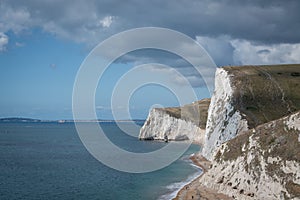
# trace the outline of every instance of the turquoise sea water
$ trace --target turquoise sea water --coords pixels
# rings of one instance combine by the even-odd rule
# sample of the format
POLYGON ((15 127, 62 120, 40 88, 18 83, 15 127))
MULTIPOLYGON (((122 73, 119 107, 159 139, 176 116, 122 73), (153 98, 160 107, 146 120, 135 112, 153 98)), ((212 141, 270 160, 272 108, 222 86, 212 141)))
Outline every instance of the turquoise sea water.
MULTIPOLYGON (((141 174, 133 174, 117 171, 104 165, 92 157, 84 147, 79 138, 73 123, 66 123, 62 124, 54 123, 0 123, 0 200, 11 199, 120 199, 124 200, 145 199, 170 199, 176 192, 185 183, 200 173, 200 170, 191 164, 188 158, 190 154, 199 150, 198 146, 192 145, 186 153, 178 160, 166 168, 154 172, 141 174)), ((144 152, 151 151, 161 147, 166 144, 161 142, 140 141, 136 138, 126 135, 117 127, 115 123, 103 123, 102 126, 105 129, 112 141, 126 149, 140 149, 144 152)))

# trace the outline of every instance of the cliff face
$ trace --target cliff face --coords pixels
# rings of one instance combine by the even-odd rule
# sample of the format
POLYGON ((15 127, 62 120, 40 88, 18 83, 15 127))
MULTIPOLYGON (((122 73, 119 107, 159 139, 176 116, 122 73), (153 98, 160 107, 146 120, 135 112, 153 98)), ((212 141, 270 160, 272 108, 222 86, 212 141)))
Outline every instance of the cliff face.
POLYGON ((209 99, 205 99, 182 107, 166 108, 156 108, 151 110, 145 123, 143 127, 141 128, 139 138, 142 139, 147 139, 164 140, 165 136, 170 140, 190 140, 199 143, 203 144, 204 138, 207 115, 207 111, 210 101, 209 99))
POLYGON ((212 163, 212 168, 202 176, 201 183, 206 186, 209 187, 238 199, 300 199, 300 111, 288 116, 259 126, 253 129, 247 131, 233 139, 223 144, 217 149, 217 153, 212 163))
POLYGON ((215 91, 212 97, 208 113, 208 117, 203 150, 203 154, 207 159, 212 160, 218 146, 244 132, 261 124, 274 120, 292 113, 300 109, 300 65, 280 65, 276 66, 253 66, 231 67, 226 67, 218 69, 216 73, 215 84, 215 91))
MULTIPOLYGON (((212 166, 200 179, 200 183, 206 187, 214 189, 218 192, 226 194, 236 199, 300 199, 300 65, 280 65, 276 66, 257 66, 225 67, 216 70, 215 91, 212 97, 207 114, 200 111, 200 116, 196 116, 199 110, 194 111, 195 104, 180 108, 168 108, 152 110, 140 133, 140 138, 164 139, 165 134, 170 139, 177 140, 186 139, 195 140, 203 144, 202 155, 212 162, 212 166)), ((207 107, 210 101, 206 101, 207 107)))
POLYGON ((206 129, 204 146, 202 153, 207 159, 211 160, 214 152, 215 148, 224 142, 236 136, 237 133, 248 129, 247 121, 242 118, 240 111, 236 109, 234 105, 233 96, 235 88, 232 83, 230 78, 230 74, 222 68, 218 68, 216 72, 215 83, 215 90, 211 100, 211 104, 208 111, 208 117, 206 129))

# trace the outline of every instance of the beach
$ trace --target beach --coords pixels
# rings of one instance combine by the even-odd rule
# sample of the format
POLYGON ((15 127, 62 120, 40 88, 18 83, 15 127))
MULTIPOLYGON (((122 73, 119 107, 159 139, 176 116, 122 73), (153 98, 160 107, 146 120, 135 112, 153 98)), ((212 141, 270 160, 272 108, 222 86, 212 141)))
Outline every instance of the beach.
POLYGON ((193 199, 210 200, 219 200, 217 199, 224 200, 232 200, 232 198, 226 195, 217 192, 211 189, 206 187, 201 184, 201 179, 202 175, 208 171, 211 165, 211 162, 206 159, 199 153, 197 154, 193 154, 190 158, 193 162, 193 163, 201 168, 203 172, 195 179, 186 185, 182 188, 180 190, 177 194, 177 196, 172 200, 189 200, 193 199))

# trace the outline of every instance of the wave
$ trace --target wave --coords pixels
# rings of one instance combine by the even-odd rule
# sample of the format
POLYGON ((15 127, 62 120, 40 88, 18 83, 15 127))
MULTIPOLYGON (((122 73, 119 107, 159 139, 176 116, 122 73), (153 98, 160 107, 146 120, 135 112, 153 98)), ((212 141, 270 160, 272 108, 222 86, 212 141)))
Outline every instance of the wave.
POLYGON ((186 185, 192 182, 198 177, 203 173, 201 172, 203 172, 201 168, 193 163, 190 159, 188 159, 189 164, 198 170, 197 172, 187 177, 184 181, 178 182, 173 183, 165 187, 171 192, 169 192, 159 197, 158 200, 169 200, 175 198, 178 192, 186 185))

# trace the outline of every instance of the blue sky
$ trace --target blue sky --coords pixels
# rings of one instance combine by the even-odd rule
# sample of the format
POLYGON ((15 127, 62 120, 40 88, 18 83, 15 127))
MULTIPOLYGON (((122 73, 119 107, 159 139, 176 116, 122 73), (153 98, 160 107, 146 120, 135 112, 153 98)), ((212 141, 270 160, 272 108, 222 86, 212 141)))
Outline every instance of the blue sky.
MULTIPOLYGON (((7 33, 9 40, 9 45, 6 46, 6 50, 0 53, 1 71, 0 77, 1 83, 0 87, 2 97, 0 100, 0 117, 11 117, 15 116, 36 118, 43 119, 72 119, 72 97, 73 85, 80 66, 89 52, 88 48, 82 44, 66 40, 55 36, 39 29, 34 29, 29 33, 24 35, 16 35, 12 32, 7 33)), ((175 95, 166 88, 153 84, 149 84, 138 89, 129 100, 130 104, 129 109, 132 118, 138 119, 142 119, 146 117, 149 109, 153 107, 172 106, 178 106, 179 103, 175 95)), ((133 68, 135 64, 131 61, 126 61, 126 63, 117 62, 112 64, 101 81, 95 97, 98 117, 102 119, 112 119, 111 108, 111 97, 113 89, 120 77, 133 68)), ((208 89, 204 88, 194 88, 200 98, 209 97, 208 89)), ((119 113, 126 112, 127 107, 114 107, 119 113)), ((124 115, 120 115, 120 119, 124 119, 124 115)), ((164 54, 160 52, 156 54, 164 54)))
POLYGON ((39 30, 34 30, 26 36, 18 36, 9 32, 10 44, 5 52, 0 53, 0 75, 1 85, 0 116, 6 117, 9 116, 19 116, 34 117, 46 119, 63 118, 70 118, 71 101, 72 89, 75 76, 80 64, 87 53, 81 45, 56 38, 52 35, 43 32, 39 30), (15 43, 19 43, 22 45, 16 46, 15 43))
MULTIPOLYGON (((169 28, 184 33, 203 46, 218 66, 233 65, 296 63, 300 63, 300 46, 299 1, 290 1, 284 2, 279 0, 269 1, 208 1, 204 0, 196 1, 140 1, 132 0, 125 3, 119 0, 101 1, 86 1, 82 0, 66 1, 53 1, 49 0, 41 1, 30 0, 26 1, 8 0, 2 0, 0 6, 0 117, 27 117, 43 119, 72 119, 72 91, 77 72, 81 64, 88 54, 98 43, 115 34, 128 29, 150 26, 169 28)), ((101 81, 95 96, 95 102, 98 118, 112 119, 111 110, 111 93, 119 78, 135 66, 148 63, 160 63, 173 66, 188 79, 197 94, 198 99, 211 96, 200 79, 186 62, 165 52, 146 50, 141 52, 134 52, 121 58, 113 63, 101 81)), ((154 106, 179 106, 178 98, 167 89, 154 84, 142 87, 132 94, 129 107, 132 118, 146 118, 148 110, 154 106)), ((165 71, 157 65, 144 71, 146 75, 154 77, 163 76, 173 83, 177 82, 177 87, 184 92, 186 88, 174 74, 165 71)), ((120 98, 120 106, 114 108, 120 113, 127 111, 120 98)), ((193 48, 185 47, 187 52, 193 53, 193 48)), ((126 95, 126 91, 121 91, 119 96, 126 95)), ((126 115, 121 114, 118 118, 126 118, 126 115)))

